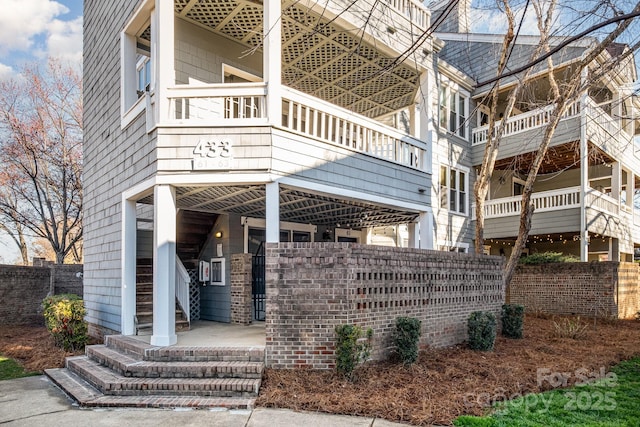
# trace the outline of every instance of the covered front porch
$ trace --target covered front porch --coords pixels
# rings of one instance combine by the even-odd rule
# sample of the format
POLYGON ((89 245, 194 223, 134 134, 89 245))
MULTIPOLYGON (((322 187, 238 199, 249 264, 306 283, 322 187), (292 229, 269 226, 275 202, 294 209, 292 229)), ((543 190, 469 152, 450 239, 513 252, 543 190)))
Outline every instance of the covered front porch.
MULTIPOLYGON (((261 307, 262 316, 257 313, 249 281, 248 294, 236 295, 233 260, 236 255, 252 258, 263 243, 335 241, 366 243, 372 241, 372 230, 381 227, 405 224, 408 229, 408 246, 416 248, 432 248, 432 215, 428 206, 304 181, 291 177, 282 177, 269 183, 270 175, 213 174, 197 176, 201 182, 194 182, 194 176, 159 177, 147 183, 146 188, 136 187, 123 195, 122 284, 122 335, 133 335, 137 333, 136 317, 138 313, 136 272, 141 242, 138 226, 141 218, 149 218, 144 224, 152 235, 146 244, 152 259, 152 299, 153 321, 148 343, 157 346, 180 345, 180 333, 175 326, 176 300, 188 314, 189 310, 189 288, 194 283, 185 272, 178 238, 181 221, 189 211, 212 214, 212 223, 198 232, 205 237, 205 243, 191 261, 210 270, 205 278, 200 270, 197 284, 202 314, 201 319, 247 324, 263 319, 265 308, 261 307), (244 314, 238 318, 236 310, 242 310, 244 314)), ((196 343, 201 335, 195 333, 190 340, 196 343)), ((251 281, 252 271, 247 271, 244 277, 251 281)))

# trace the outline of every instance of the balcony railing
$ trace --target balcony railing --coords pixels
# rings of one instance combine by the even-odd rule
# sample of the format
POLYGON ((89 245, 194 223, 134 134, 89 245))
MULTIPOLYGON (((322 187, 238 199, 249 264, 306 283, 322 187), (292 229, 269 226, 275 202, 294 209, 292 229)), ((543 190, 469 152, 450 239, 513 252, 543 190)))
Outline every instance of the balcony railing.
POLYGON ((594 124, 605 131, 608 137, 617 139, 621 137, 626 141, 630 141, 629 135, 622 128, 617 121, 612 118, 607 112, 595 103, 591 98, 587 98, 585 109, 588 124, 594 124))
MULTIPOLYGON (((580 187, 570 187, 564 189, 540 192, 533 194, 531 200, 534 206, 534 212, 545 212, 580 207, 580 187)), ((505 217, 506 216, 515 216, 520 214, 522 197, 520 196, 514 196, 492 200, 485 201, 484 211, 485 219, 505 217)), ((475 220, 475 207, 473 210, 475 220)))
MULTIPOLYGON (((561 189, 534 193, 531 199, 534 206, 534 213, 546 212, 558 210, 562 210, 580 207, 580 186, 574 186, 561 189)), ((522 196, 513 196, 509 197, 486 201, 484 208, 485 219, 497 218, 520 215, 522 196)), ((621 205, 619 201, 614 198, 592 188, 587 191, 585 199, 587 208, 594 209, 601 212, 618 216, 621 211, 621 205)), ((624 206, 625 210, 630 212, 630 208, 624 206)), ((475 206, 473 209, 475 220, 475 206)))
MULTIPOLYGON (((543 127, 550 122, 554 106, 549 106, 524 113, 508 118, 505 127, 503 137, 506 137, 530 130, 543 127)), ((488 124, 474 129, 472 135, 472 145, 478 145, 487 143, 488 128, 488 124)), ((573 117, 577 117, 580 113, 580 103, 574 103, 566 110, 561 119, 562 120, 573 117)), ((495 124, 496 131, 502 121, 497 121, 495 124)))
POLYGON ((429 22, 429 15, 430 13, 426 7, 420 2, 413 0, 384 0, 388 5, 402 15, 408 18, 411 23, 420 29, 427 29, 429 22))
POLYGON ((286 88, 283 95, 283 127, 293 132, 319 139, 326 142, 347 148, 351 150, 368 154, 414 168, 424 170, 429 167, 426 161, 427 145, 423 142, 394 129, 362 116, 357 115, 349 111, 292 89, 286 88))
POLYGON ((176 124, 186 124, 193 125, 199 122, 210 124, 212 120, 252 120, 255 124, 257 119, 263 119, 266 124, 266 85, 262 83, 246 83, 238 84, 184 85, 168 88, 170 104, 169 122, 176 124))
MULTIPOLYGON (((291 132, 310 137, 354 151, 370 155, 420 170, 429 171, 427 144, 395 129, 337 106, 289 88, 283 87, 282 127, 291 132)), ((193 126, 266 125, 268 116, 266 105, 266 85, 262 83, 245 83, 238 84, 186 85, 169 88, 169 100, 170 110, 168 114, 170 124, 193 126)))

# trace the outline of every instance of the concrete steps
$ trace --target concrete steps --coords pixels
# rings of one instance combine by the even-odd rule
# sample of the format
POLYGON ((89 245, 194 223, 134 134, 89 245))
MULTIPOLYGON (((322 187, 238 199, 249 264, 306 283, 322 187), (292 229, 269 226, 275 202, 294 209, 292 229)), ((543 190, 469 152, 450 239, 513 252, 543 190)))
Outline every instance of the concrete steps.
POLYGON ((258 394, 264 365, 264 350, 260 348, 212 347, 156 347, 129 337, 107 336, 104 345, 87 346, 86 355, 66 358, 66 368, 46 370, 46 374, 55 383, 83 406, 93 407, 102 406, 117 406, 171 408, 180 407, 203 408, 221 407, 226 408, 251 409, 258 394))

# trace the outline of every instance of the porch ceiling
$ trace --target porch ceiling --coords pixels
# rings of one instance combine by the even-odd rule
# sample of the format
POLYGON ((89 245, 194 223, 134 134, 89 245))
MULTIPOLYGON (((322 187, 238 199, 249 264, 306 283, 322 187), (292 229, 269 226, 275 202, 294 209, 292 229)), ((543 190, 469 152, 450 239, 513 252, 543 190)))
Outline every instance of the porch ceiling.
MULTIPOLYGON (((539 175, 560 172, 564 170, 580 168, 580 156, 579 141, 574 141, 569 143, 549 148, 538 172, 539 175)), ((497 160, 495 166, 495 170, 514 170, 522 175, 526 175, 533 162, 536 152, 529 152, 513 157, 497 160)), ((589 144, 589 165, 608 164, 614 162, 613 159, 596 146, 589 144)))
MULTIPOLYGON (((419 84, 419 71, 405 64, 394 64, 395 58, 366 43, 360 29, 346 29, 338 26, 333 19, 315 14, 298 1, 284 0, 282 6, 282 82, 286 85, 369 117, 379 117, 413 104, 419 84)), ((248 53, 261 48, 263 39, 263 11, 262 0, 174 0, 175 13, 180 17, 215 33, 245 45, 248 53)))
MULTIPOLYGON (((280 220, 298 223, 347 228, 359 228, 407 223, 413 222, 419 213, 391 208, 361 201, 332 197, 328 195, 316 194, 293 188, 280 186, 280 220)), ((176 202, 179 209, 193 210, 221 214, 234 214, 251 217, 265 218, 265 185, 232 186, 182 187, 176 188, 176 202)), ((153 194, 137 202, 145 204, 153 204, 153 194)))

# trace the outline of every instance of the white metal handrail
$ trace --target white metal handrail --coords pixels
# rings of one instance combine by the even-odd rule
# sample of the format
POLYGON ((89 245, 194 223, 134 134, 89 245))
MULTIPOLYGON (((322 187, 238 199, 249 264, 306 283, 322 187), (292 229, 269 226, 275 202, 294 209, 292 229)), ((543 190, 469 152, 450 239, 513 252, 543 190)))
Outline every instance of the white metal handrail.
POLYGON ((175 284, 175 295, 188 321, 190 322, 190 278, 186 269, 178 257, 176 255, 175 284))
POLYGON ((428 146, 423 142, 406 134, 368 118, 290 88, 283 88, 283 127, 291 131, 315 138, 359 152, 370 154, 380 158, 429 172, 429 165, 427 161, 428 146))
MULTIPOLYGON (((516 115, 507 119, 503 136, 508 136, 545 126, 549 123, 554 106, 550 105, 539 109, 516 115)), ((474 129, 472 133, 472 145, 479 145, 487 142, 488 128, 488 124, 474 129)), ((577 117, 580 113, 580 103, 576 102, 569 107, 562 116, 561 120, 573 117, 577 117)), ((495 125, 496 132, 502 121, 497 121, 495 125)))

